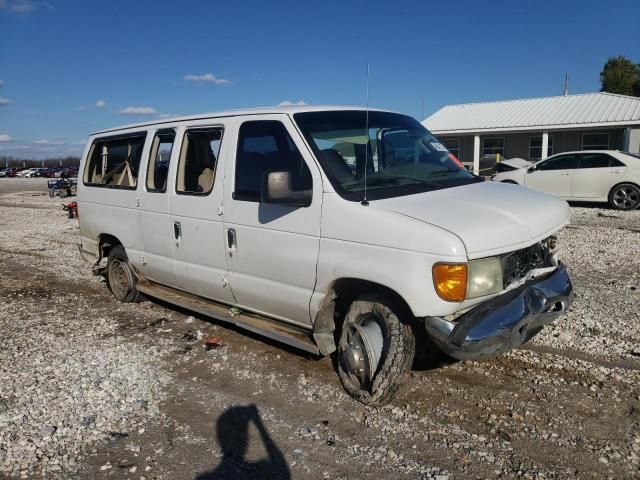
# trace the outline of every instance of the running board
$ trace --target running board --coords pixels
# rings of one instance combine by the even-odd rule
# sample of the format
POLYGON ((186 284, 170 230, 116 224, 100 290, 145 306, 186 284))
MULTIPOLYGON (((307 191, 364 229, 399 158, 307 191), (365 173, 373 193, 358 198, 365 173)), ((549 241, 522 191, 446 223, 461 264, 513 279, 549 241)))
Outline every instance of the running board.
POLYGON ((139 280, 136 284, 137 290, 144 294, 215 319, 221 321, 235 325, 241 328, 316 355, 320 354, 319 349, 313 340, 310 331, 259 315, 243 311, 238 314, 232 315, 229 306, 188 293, 144 280, 139 280))

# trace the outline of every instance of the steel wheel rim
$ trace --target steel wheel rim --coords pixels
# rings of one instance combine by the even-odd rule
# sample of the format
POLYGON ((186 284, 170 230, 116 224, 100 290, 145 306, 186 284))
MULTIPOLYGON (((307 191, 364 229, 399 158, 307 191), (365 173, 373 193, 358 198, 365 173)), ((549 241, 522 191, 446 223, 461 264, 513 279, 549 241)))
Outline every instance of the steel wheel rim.
POLYGON ((638 206, 640 202, 640 192, 633 187, 629 186, 627 187, 620 187, 614 191, 613 198, 613 202, 616 207, 624 209, 632 209, 638 206))
POLYGON ((113 259, 109 267, 109 284, 114 294, 118 298, 124 298, 130 290, 131 278, 128 267, 125 262, 118 259, 113 259))
POLYGON ((381 363, 384 340, 383 330, 376 316, 372 314, 362 315, 356 322, 347 326, 345 338, 341 350, 342 363, 347 373, 354 383, 358 384, 360 389, 368 389, 371 385, 381 363))

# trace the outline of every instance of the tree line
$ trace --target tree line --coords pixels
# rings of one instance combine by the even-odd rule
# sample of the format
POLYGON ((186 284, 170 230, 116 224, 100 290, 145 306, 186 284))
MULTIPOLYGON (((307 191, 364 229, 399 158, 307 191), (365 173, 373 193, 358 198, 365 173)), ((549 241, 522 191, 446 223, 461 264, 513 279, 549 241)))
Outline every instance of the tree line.
POLYGON ((630 60, 623 56, 618 56, 614 57, 610 57, 605 64, 601 73, 600 72, 601 91, 610 93, 640 97, 640 64, 635 64, 630 60))

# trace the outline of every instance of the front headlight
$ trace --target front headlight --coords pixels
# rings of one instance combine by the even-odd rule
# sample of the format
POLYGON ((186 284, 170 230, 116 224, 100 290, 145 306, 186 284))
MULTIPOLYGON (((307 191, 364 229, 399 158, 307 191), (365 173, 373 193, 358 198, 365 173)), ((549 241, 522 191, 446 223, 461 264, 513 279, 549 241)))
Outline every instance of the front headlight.
POLYGON ((447 301, 458 302, 499 292, 503 289, 503 280, 502 267, 499 257, 491 257, 458 264, 438 263, 433 266, 433 278, 436 291, 441 298, 447 301))
POLYGON ((491 257, 468 262, 468 281, 466 295, 467 299, 475 298, 499 292, 503 289, 503 279, 501 263, 499 257, 491 257))

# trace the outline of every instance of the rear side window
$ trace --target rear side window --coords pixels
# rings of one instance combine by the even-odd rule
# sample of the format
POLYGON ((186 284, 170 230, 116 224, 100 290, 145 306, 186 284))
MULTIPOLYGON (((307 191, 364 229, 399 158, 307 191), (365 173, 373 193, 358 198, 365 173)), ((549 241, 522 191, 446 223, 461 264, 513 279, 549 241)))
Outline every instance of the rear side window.
POLYGON ((140 161, 146 137, 146 133, 95 140, 90 151, 84 174, 84 183, 88 185, 130 189, 136 189, 140 161))
POLYGON ((612 163, 613 158, 607 154, 594 153, 590 154, 583 154, 579 156, 579 169, 594 168, 604 168, 612 166, 616 166, 620 162, 614 161, 612 163))
POLYGON ((236 158, 234 199, 255 202, 259 202, 261 197, 261 187, 264 177, 268 172, 281 171, 288 171, 291 175, 293 190, 312 190, 312 177, 309 169, 283 124, 278 121, 254 121, 243 123, 239 130, 238 146, 236 158))
POLYGON ((150 153, 147 174, 147 190, 151 192, 165 192, 171 154, 175 138, 175 130, 165 130, 163 131, 158 131, 155 136, 152 144, 150 153))
POLYGON ((573 169, 577 168, 578 161, 575 156, 571 155, 564 155, 559 157, 551 158, 542 162, 537 165, 537 170, 556 170, 573 169))
POLYGON ((223 128, 194 129, 187 130, 184 137, 179 160, 176 187, 177 194, 206 195, 212 191, 223 132, 223 128))

